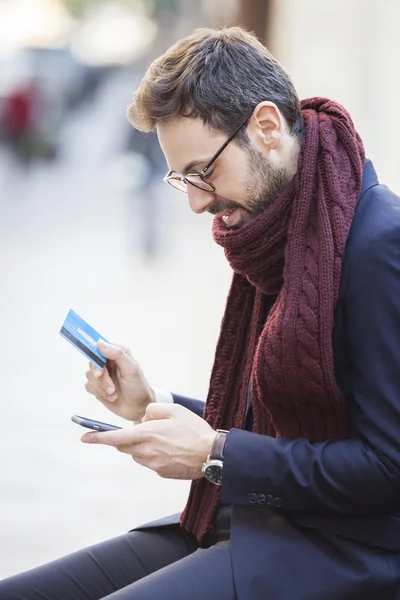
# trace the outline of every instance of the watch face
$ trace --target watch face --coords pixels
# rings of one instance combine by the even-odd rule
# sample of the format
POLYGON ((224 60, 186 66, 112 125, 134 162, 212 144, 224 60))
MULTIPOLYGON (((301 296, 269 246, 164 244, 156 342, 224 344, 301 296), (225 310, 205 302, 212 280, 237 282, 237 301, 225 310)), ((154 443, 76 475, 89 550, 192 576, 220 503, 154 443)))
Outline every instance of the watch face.
POLYGON ((212 483, 217 485, 221 485, 222 481, 222 461, 211 461, 205 466, 204 473, 206 479, 212 483))

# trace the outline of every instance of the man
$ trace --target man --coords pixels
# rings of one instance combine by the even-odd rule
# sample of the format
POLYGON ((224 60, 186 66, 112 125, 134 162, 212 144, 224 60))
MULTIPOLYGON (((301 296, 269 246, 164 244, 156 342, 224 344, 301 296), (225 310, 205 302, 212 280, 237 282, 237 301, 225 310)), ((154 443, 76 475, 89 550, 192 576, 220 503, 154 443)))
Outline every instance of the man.
POLYGON ((206 404, 176 395, 163 397, 150 386, 129 351, 112 344, 98 345, 108 362, 105 371, 88 370, 86 388, 111 411, 137 424, 115 432, 84 434, 83 442, 109 444, 164 477, 193 480, 191 491, 184 513, 147 526, 4 582, 0 587, 0 598, 127 599, 312 600, 399 599, 400 595, 400 366, 400 200, 379 182, 348 113, 339 104, 319 97, 300 102, 288 74, 253 36, 238 28, 199 31, 176 44, 150 66, 128 112, 134 126, 148 132, 155 128, 169 167, 166 181, 186 194, 192 211, 214 213, 213 236, 223 248, 234 273, 221 330, 206 404))

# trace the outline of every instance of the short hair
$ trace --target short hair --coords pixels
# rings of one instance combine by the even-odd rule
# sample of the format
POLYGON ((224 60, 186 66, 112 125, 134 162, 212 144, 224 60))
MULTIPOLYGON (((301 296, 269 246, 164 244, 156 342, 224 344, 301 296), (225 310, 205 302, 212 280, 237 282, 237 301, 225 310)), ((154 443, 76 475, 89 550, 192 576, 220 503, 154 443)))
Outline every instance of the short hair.
MULTIPOLYGON (((292 80, 280 64, 253 34, 240 27, 230 27, 219 29, 198 29, 188 36, 178 41, 163 54, 151 63, 134 95, 133 103, 128 107, 128 119, 135 128, 145 132, 153 131, 158 125, 178 116, 198 117, 213 130, 229 135, 259 103, 266 100, 275 103, 285 118, 290 134, 295 137, 300 136, 305 128, 300 109, 300 103, 292 80)), ((245 140, 247 134, 243 133, 238 138, 238 143, 245 140)))

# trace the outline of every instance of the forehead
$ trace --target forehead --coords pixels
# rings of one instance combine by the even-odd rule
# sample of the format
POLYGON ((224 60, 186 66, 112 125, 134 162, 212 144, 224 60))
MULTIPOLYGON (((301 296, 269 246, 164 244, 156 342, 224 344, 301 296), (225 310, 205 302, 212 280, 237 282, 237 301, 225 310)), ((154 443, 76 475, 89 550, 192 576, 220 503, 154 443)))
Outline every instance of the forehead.
POLYGON ((194 160, 209 160, 224 142, 226 138, 225 134, 213 132, 200 118, 177 117, 165 123, 158 125, 157 129, 157 133, 160 144, 167 161, 169 168, 178 172, 182 172, 187 164, 194 160))

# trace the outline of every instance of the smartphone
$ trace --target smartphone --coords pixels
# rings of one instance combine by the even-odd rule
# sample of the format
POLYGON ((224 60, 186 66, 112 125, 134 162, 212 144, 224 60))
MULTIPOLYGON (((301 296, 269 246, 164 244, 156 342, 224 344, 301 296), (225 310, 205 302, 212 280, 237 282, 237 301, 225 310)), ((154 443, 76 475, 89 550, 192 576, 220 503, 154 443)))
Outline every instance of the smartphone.
POLYGON ((97 431, 103 432, 106 431, 111 431, 121 429, 121 427, 106 423, 98 421, 77 415, 72 415, 71 420, 75 423, 80 425, 83 427, 97 431))

